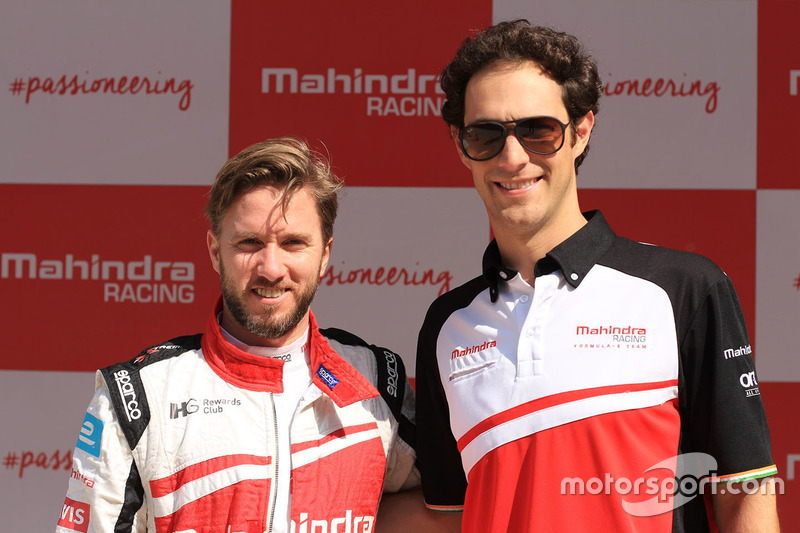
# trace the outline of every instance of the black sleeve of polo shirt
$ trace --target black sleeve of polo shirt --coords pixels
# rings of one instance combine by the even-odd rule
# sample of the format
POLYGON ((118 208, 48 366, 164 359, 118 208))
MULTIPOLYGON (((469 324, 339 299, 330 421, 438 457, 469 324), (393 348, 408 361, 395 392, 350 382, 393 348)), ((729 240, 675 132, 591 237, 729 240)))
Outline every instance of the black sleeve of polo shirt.
POLYGON ((681 412, 687 431, 682 432, 682 452, 695 451, 708 453, 716 459, 718 464, 717 475, 722 476, 773 466, 768 425, 757 381, 750 343, 742 310, 733 285, 729 278, 723 275, 710 289, 693 316, 689 317, 685 334, 680 341, 681 363, 684 387, 681 412))
POLYGON ((418 337, 416 368, 417 462, 422 478, 423 495, 427 506, 435 510, 448 511, 456 511, 463 507, 467 483, 456 441, 451 431, 448 404, 439 374, 436 353, 437 338, 441 327, 441 321, 431 319, 436 315, 434 303, 427 315, 418 337))

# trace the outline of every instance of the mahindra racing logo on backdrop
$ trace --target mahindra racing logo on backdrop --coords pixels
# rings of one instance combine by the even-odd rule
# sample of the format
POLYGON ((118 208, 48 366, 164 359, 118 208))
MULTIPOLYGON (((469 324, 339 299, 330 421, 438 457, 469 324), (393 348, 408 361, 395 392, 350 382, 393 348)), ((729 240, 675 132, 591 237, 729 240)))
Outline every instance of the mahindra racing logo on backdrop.
POLYGON ((405 72, 393 73, 381 73, 360 68, 341 70, 331 67, 322 71, 302 72, 295 68, 262 68, 261 92, 265 94, 277 93, 301 94, 311 96, 316 95, 350 95, 364 99, 366 116, 400 116, 404 117, 427 116, 440 116, 440 110, 444 101, 443 93, 438 83, 438 75, 430 73, 418 73, 415 68, 408 68, 405 72))
POLYGON ((195 266, 193 262, 168 261, 154 260, 151 255, 146 255, 138 261, 101 260, 99 253, 87 257, 67 253, 63 259, 40 258, 36 253, 3 253, 0 262, 0 279, 34 279, 60 281, 103 281, 103 301, 107 303, 173 303, 190 304, 194 302, 194 294, 195 266))

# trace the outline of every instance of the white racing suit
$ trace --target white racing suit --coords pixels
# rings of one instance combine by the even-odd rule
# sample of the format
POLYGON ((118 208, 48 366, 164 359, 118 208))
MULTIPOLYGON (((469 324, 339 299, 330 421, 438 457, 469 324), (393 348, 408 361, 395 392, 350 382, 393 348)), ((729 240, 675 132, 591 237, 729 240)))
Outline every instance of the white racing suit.
POLYGON ((282 361, 244 353, 225 341, 216 318, 222 302, 218 303, 204 335, 180 337, 145 350, 135 359, 97 371, 96 392, 87 411, 75 448, 69 487, 56 532, 255 533, 271 532, 273 521, 286 518, 274 516, 278 462, 291 460, 291 531, 297 533, 327 532, 357 533, 372 531, 381 494, 418 485, 419 477, 415 467, 413 398, 400 357, 341 330, 319 330, 312 314, 310 320, 309 356, 313 382, 297 409, 290 429, 291 457, 278 457, 274 397, 282 392, 282 361))

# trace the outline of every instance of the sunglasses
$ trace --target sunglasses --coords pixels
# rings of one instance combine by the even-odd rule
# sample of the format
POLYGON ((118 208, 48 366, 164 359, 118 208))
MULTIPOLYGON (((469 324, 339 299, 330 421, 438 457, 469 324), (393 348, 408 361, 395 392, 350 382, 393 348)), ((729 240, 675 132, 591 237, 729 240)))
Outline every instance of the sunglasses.
POLYGON ((501 122, 495 121, 483 121, 470 124, 460 129, 459 138, 462 150, 468 158, 477 161, 485 161, 496 156, 503 150, 507 136, 512 132, 525 149, 535 154, 544 155, 552 154, 560 150, 564 143, 566 124, 553 117, 539 116, 501 122))

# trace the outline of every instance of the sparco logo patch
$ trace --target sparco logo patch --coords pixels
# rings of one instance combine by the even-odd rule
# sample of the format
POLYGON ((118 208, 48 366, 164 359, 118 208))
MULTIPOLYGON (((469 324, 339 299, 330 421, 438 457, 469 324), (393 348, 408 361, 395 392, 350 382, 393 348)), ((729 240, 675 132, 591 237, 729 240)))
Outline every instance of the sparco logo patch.
POLYGON ((333 388, 338 384, 340 380, 338 379, 332 374, 322 365, 320 365, 317 371, 317 375, 331 388, 333 388))
POLYGON ((113 374, 114 378, 123 401, 123 405, 127 418, 129 422, 140 419, 142 415, 134 388, 127 370, 120 370, 113 374))

